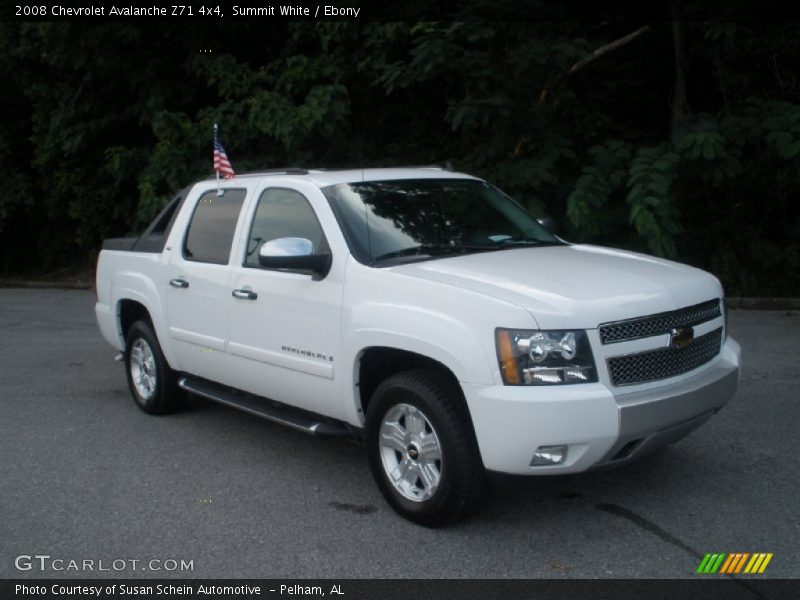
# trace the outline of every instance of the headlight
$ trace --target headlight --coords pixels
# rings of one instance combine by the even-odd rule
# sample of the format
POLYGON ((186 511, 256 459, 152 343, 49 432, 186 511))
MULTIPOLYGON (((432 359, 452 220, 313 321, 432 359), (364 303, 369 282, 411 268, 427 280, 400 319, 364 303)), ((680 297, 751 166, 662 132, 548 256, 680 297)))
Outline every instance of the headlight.
POLYGON ((543 331, 535 330, 514 330, 497 328, 496 333, 496 345, 501 374, 505 385, 543 385, 593 382, 597 381, 597 375, 588 338, 584 330, 543 331))

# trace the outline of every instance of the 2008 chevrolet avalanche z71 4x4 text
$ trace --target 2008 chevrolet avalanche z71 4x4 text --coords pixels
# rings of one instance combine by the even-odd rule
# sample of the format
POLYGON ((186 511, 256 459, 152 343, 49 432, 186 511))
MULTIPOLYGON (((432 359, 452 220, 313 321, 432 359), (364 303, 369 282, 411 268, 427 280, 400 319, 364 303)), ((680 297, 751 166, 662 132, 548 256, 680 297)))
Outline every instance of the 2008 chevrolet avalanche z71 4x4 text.
POLYGON ((196 183, 179 194, 140 237, 106 240, 98 261, 96 315, 103 336, 124 358, 130 391, 142 411, 158 415, 180 409, 187 391, 314 434, 363 438, 372 473, 388 503, 401 515, 424 525, 439 525, 464 517, 478 506, 487 488, 486 471, 533 475, 575 473, 595 467, 625 463, 686 435, 719 410, 734 395, 739 379, 740 346, 728 336, 723 291, 717 279, 701 270, 640 254, 566 242, 552 234, 509 197, 479 178, 434 168, 321 171, 292 169, 244 175, 220 184, 212 180, 196 183))

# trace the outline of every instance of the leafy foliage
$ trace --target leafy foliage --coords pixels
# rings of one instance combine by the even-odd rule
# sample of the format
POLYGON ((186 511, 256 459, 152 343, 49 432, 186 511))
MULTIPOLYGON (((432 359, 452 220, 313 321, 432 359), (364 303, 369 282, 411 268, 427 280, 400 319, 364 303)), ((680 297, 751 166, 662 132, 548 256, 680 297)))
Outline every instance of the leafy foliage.
POLYGON ((632 152, 630 145, 618 140, 612 140, 602 145, 594 146, 589 149, 586 164, 581 170, 572 193, 567 197, 567 216, 575 231, 573 235, 586 239, 591 239, 612 228, 614 220, 611 215, 615 212, 610 207, 612 194, 619 194, 627 180, 627 174, 632 152))
POLYGON ((628 184, 629 190, 626 200, 630 208, 630 222, 635 228, 639 236, 647 240, 648 246, 653 253, 660 256, 677 257, 674 236, 681 231, 678 212, 670 193, 672 182, 676 176, 675 166, 679 157, 664 144, 657 146, 639 148, 630 164, 628 184))
MULTIPOLYGON (((732 295, 796 294, 800 286, 800 94, 796 66, 800 61, 800 38, 790 23, 685 23, 688 109, 674 128, 670 97, 674 84, 674 43, 670 23, 650 23, 648 32, 571 72, 572 68, 596 50, 640 27, 643 23, 493 22, 467 20, 453 23, 296 23, 272 26, 187 24, 177 28, 148 25, 43 23, 0 23, 0 72, 6 87, 0 99, 0 158, 5 166, 5 193, 0 196, 0 269, 15 273, 92 260, 102 238, 142 228, 177 189, 210 173, 212 123, 221 123, 223 141, 237 171, 287 165, 324 166, 453 163, 458 169, 484 176, 537 213, 548 213, 561 222, 566 239, 619 246, 686 261, 715 271, 732 295)), ((463 7, 464 14, 479 14, 485 4, 474 0, 463 7)))

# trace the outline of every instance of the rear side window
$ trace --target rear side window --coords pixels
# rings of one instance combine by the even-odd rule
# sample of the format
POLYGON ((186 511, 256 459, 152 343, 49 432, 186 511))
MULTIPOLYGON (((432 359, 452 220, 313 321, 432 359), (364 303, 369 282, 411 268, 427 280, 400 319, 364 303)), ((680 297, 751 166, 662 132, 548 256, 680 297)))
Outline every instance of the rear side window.
POLYGON ((166 231, 174 216, 177 208, 180 204, 183 196, 180 194, 173 198, 170 202, 162 211, 151 224, 149 228, 145 233, 150 236, 163 235, 166 231))
POLYGON ((237 221, 246 194, 245 190, 237 189, 227 189, 222 196, 218 196, 216 190, 209 191, 202 195, 196 205, 184 242, 183 255, 185 259, 193 261, 217 264, 227 264, 230 254, 237 221))
POLYGON ((314 252, 319 252, 324 243, 323 231, 307 198, 295 190, 279 188, 271 188, 264 191, 259 199, 250 232, 244 266, 259 267, 258 252, 263 243, 279 238, 296 237, 308 239, 312 242, 314 252))

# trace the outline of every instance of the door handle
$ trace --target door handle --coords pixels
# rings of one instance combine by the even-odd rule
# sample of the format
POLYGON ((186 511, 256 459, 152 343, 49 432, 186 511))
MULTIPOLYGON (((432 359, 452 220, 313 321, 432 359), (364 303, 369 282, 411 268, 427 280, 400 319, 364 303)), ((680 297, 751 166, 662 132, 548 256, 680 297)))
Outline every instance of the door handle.
POLYGON ((177 288, 189 288, 189 282, 184 279, 180 278, 174 278, 169 281, 170 286, 177 288))
POLYGON ((232 291, 232 296, 239 299, 256 300, 258 296, 255 292, 249 290, 241 289, 236 289, 232 291))

